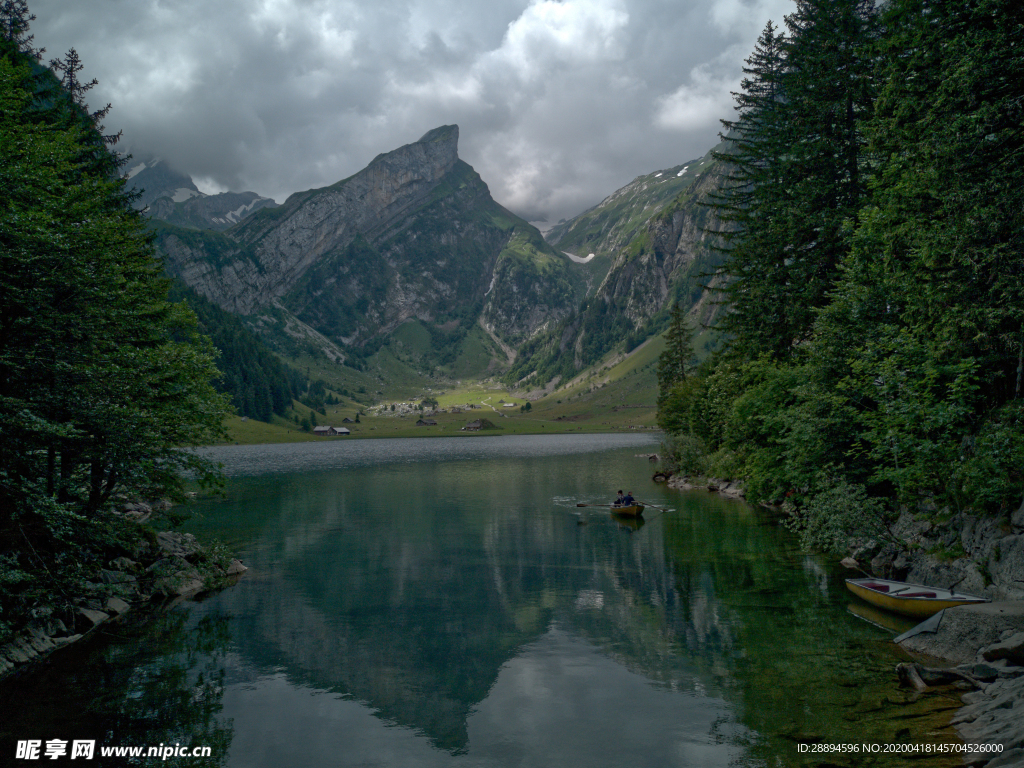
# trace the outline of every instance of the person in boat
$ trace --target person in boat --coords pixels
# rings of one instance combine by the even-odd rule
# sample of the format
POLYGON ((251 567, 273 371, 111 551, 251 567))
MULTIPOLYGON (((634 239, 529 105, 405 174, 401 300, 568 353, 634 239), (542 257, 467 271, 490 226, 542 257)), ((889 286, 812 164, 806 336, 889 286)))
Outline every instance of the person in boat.
POLYGON ((636 504, 635 498, 633 497, 631 491, 621 498, 621 504, 624 506, 631 506, 636 504))
POLYGON ((623 490, 619 489, 617 493, 617 497, 613 504, 616 506, 622 506, 624 503, 624 498, 625 498, 623 490))

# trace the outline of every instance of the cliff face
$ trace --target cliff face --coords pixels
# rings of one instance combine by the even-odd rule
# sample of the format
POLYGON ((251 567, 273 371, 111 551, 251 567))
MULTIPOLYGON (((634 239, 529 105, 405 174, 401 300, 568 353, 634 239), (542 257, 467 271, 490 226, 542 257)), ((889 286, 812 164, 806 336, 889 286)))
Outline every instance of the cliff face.
POLYGON ((721 231, 722 225, 707 206, 708 196, 719 189, 724 179, 724 169, 718 164, 711 164, 690 187, 667 206, 649 219, 630 245, 619 252, 598 295, 606 303, 616 305, 636 330, 663 309, 669 300, 678 298, 693 306, 700 297, 699 287, 682 284, 697 275, 692 268, 699 262, 710 267, 716 239, 714 232, 721 231), (677 285, 680 293, 672 294, 677 285))
POLYGON ((681 302, 700 323, 711 324, 718 307, 704 287, 710 282, 703 275, 714 272, 719 262, 717 235, 725 226, 708 206, 709 196, 721 188, 726 176, 726 168, 709 155, 678 168, 674 181, 660 182, 666 171, 641 177, 607 198, 599 206, 555 227, 547 236, 561 247, 575 248, 578 256, 585 250, 609 261, 605 277, 573 316, 541 340, 534 342, 509 374, 514 381, 529 379, 531 385, 543 385, 554 376, 571 377, 616 348, 630 348, 659 331, 672 303, 681 302), (675 195, 666 198, 665 191, 675 189, 675 195))
POLYGON ((706 166, 707 158, 695 160, 670 168, 639 176, 627 185, 614 192, 596 206, 569 220, 560 222, 547 232, 546 239, 559 249, 582 258, 592 258, 596 279, 590 292, 599 287, 619 253, 644 230, 649 220, 694 183, 706 166))
POLYGON ((221 235, 164 227, 157 236, 169 270, 219 306, 245 316, 283 308, 336 344, 358 346, 387 335, 409 320, 423 322, 442 336, 481 323, 503 343, 513 344, 569 313, 581 284, 568 258, 552 250, 534 228, 494 202, 484 181, 457 156, 458 126, 446 126, 430 131, 418 141, 376 158, 362 172, 329 187, 293 194, 281 207, 258 211, 221 235))

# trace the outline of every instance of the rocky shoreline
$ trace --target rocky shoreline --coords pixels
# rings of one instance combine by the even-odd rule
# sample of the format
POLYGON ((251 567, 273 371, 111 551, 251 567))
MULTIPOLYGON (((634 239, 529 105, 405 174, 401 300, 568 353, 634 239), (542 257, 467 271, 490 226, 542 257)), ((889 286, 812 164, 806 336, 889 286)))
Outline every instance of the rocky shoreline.
MULTIPOLYGON (((951 589, 992 599, 990 603, 945 610, 936 632, 920 633, 899 643, 905 649, 957 665, 951 668, 967 678, 973 690, 961 697, 965 706, 954 715, 952 723, 965 743, 979 750, 999 748, 1002 752, 982 751, 966 753, 965 764, 989 768, 1024 767, 1024 504, 1007 520, 976 517, 963 512, 952 514, 925 504, 915 511, 904 511, 892 527, 894 542, 882 545, 870 543, 850 548, 854 558, 869 563, 872 574, 907 582, 951 589)), ((948 684, 946 679, 915 681, 912 674, 904 682, 915 687, 948 684)))
POLYGON ((926 667, 921 664, 901 664, 897 669, 903 684, 924 692, 934 686, 970 687, 972 691, 960 696, 965 706, 956 712, 951 722, 964 742, 979 751, 965 753, 965 764, 990 768, 1024 767, 1024 602, 1003 601, 955 608, 944 611, 936 631, 918 634, 901 641, 900 645, 906 650, 956 664, 948 669, 926 667))
MULTIPOLYGON (((202 546, 192 534, 173 532, 153 533, 140 527, 140 534, 129 556, 118 556, 99 572, 97 581, 86 583, 85 594, 57 605, 39 605, 31 611, 32 619, 11 638, 0 645, 0 680, 28 669, 54 652, 83 640, 105 623, 117 621, 130 610, 151 606, 170 607, 185 599, 228 585, 248 570, 239 560, 227 558, 202 546)), ((138 503, 127 504, 119 513, 125 517, 143 523, 166 502, 153 505, 138 503)))

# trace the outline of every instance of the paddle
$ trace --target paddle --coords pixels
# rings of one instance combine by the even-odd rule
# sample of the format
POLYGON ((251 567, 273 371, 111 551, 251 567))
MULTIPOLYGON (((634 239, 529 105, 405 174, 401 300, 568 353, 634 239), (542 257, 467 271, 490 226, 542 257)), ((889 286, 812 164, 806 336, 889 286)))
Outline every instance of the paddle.
MULTIPOLYGON (((651 507, 659 510, 663 514, 670 510, 663 508, 644 502, 638 500, 636 503, 643 505, 646 507, 651 507)), ((649 519, 651 520, 656 519, 659 515, 658 516, 654 516, 649 519)))

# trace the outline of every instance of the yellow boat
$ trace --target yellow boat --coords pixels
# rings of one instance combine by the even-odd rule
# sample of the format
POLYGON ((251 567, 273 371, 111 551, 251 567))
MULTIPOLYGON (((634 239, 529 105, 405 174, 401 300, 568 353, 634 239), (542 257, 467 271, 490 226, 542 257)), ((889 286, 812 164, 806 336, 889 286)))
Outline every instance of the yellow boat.
POLYGON ((643 505, 637 504, 633 504, 629 505, 611 505, 611 512, 616 515, 627 517, 637 517, 641 515, 645 508, 643 505))
POLYGON ((846 579, 846 585, 855 595, 876 606, 912 618, 925 619, 944 609, 964 605, 989 602, 989 599, 954 592, 950 590, 889 580, 872 578, 846 579))

